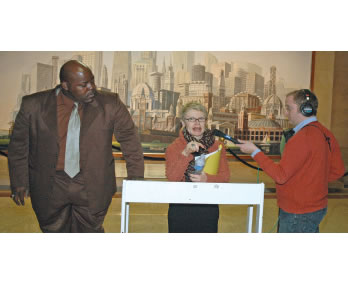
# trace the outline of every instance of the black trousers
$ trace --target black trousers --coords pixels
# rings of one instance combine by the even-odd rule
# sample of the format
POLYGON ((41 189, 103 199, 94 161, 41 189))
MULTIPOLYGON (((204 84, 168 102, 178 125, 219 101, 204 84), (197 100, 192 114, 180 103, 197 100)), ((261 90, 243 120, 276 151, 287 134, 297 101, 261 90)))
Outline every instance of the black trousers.
POLYGON ((217 233, 218 229, 219 209, 218 205, 194 204, 169 204, 168 217, 168 221, 169 233, 217 233))
POLYGON ((65 233, 78 232, 78 233, 85 232, 91 233, 92 232, 104 232, 103 223, 107 210, 99 212, 97 215, 91 214, 88 205, 88 201, 87 192, 85 188, 84 181, 81 173, 77 174, 74 178, 70 178, 64 171, 57 171, 54 180, 50 202, 50 206, 46 214, 45 219, 40 219, 39 224, 42 232, 55 233, 61 232, 65 233))

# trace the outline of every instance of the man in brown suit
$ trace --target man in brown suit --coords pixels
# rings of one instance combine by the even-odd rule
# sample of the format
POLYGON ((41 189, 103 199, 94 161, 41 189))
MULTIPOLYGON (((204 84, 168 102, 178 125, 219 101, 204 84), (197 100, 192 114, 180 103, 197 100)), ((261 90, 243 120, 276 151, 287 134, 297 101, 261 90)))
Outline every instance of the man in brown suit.
POLYGON ((128 178, 142 178, 144 174, 143 154, 139 138, 129 112, 120 99, 118 95, 100 91, 96 91, 93 74, 87 66, 75 60, 71 60, 64 64, 60 71, 60 78, 61 84, 54 89, 37 93, 23 97, 21 107, 16 119, 8 150, 9 169, 12 194, 12 198, 17 205, 24 205, 24 197, 26 193, 30 193, 32 205, 37 217, 42 232, 105 232, 102 225, 113 195, 116 190, 114 160, 112 153, 112 135, 114 134, 122 149, 123 155, 126 161, 128 178), (69 173, 68 166, 71 143, 75 143, 77 150, 77 157, 75 161, 75 173, 69 173), (77 129, 69 125, 74 112, 78 123, 77 129))

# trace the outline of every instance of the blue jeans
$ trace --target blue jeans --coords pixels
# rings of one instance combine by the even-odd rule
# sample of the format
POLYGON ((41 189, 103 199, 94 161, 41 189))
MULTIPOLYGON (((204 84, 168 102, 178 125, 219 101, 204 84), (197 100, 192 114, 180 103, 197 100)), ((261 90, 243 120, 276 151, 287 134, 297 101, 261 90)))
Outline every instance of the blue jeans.
POLYGON ((278 233, 319 233, 319 225, 327 212, 327 207, 322 209, 314 212, 302 214, 298 214, 288 213, 281 209, 279 211, 279 229, 278 233))

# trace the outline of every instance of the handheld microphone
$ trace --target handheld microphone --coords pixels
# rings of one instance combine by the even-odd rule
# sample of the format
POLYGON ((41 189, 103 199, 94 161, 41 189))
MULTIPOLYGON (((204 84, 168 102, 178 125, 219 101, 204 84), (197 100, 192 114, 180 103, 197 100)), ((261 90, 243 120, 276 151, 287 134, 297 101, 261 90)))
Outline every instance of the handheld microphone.
POLYGON ((241 144, 238 140, 227 135, 220 131, 221 130, 214 129, 212 133, 213 133, 213 135, 220 137, 221 137, 230 141, 236 144, 241 144))

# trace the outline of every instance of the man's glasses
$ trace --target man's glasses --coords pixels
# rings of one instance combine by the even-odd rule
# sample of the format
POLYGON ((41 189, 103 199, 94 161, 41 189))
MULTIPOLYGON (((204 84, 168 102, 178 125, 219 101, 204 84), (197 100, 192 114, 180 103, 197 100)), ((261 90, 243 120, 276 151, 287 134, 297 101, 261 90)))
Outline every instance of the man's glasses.
POLYGON ((193 123, 197 121, 201 123, 205 122, 206 120, 206 118, 202 117, 198 118, 194 118, 192 117, 190 118, 185 118, 185 120, 191 123, 193 123))

